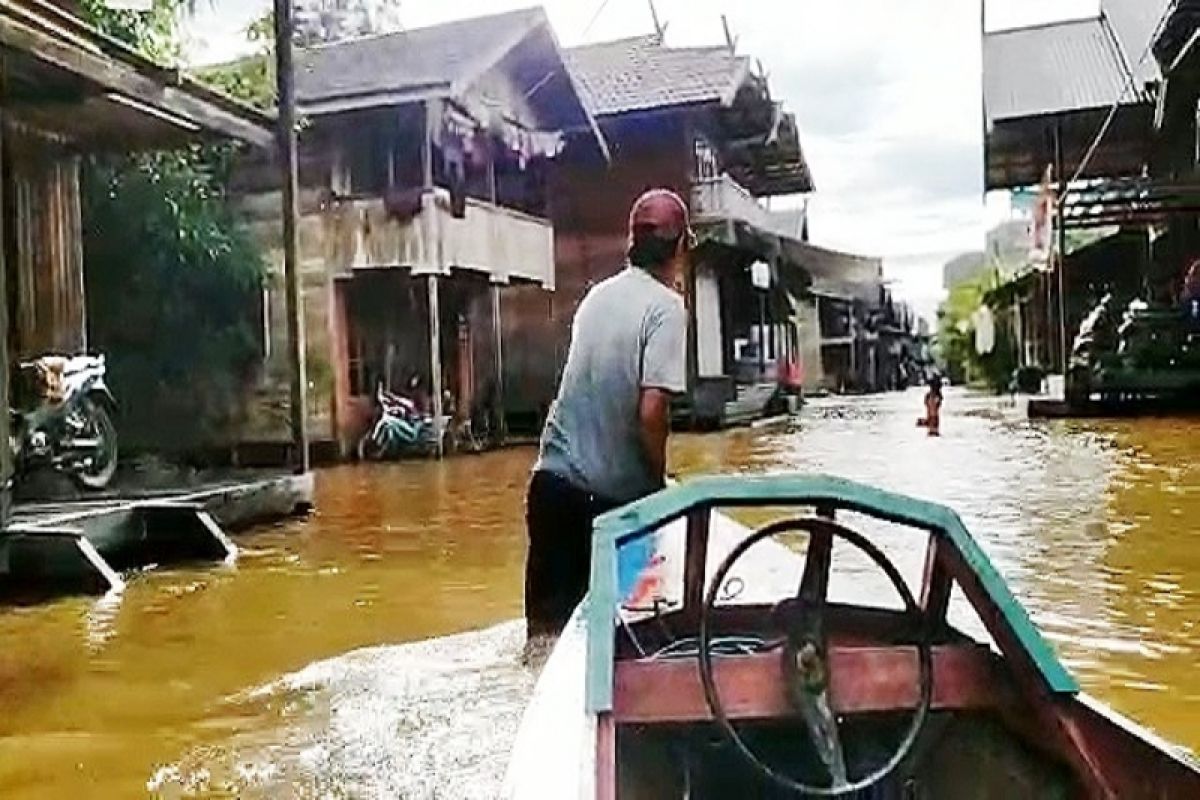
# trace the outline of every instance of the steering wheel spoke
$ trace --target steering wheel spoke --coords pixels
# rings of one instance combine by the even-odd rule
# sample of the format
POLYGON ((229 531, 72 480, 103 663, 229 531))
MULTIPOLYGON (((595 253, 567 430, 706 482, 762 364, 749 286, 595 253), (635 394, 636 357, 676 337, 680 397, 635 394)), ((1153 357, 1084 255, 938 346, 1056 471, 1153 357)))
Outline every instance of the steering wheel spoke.
POLYGON ((804 722, 811 741, 826 769, 835 788, 848 783, 844 754, 837 720, 831 705, 829 688, 830 684, 826 642, 805 636, 790 636, 782 654, 782 668, 789 700, 804 722))
POLYGON ((932 645, 922 612, 895 566, 866 538, 827 519, 803 518, 776 523, 753 533, 732 550, 715 573, 700 615, 700 646, 698 654, 701 680, 715 722, 735 748, 757 771, 777 785, 801 795, 820 797, 842 797, 875 785, 891 774, 911 751, 928 715, 932 697, 932 645), (917 644, 920 669, 920 701, 908 729, 892 757, 869 775, 853 780, 848 775, 840 729, 831 705, 826 600, 833 538, 841 538, 868 556, 891 580, 921 636, 917 644), (770 623, 781 645, 781 673, 787 698, 803 722, 814 747, 828 774, 829 784, 821 786, 803 783, 766 764, 752 751, 724 713, 713 676, 712 661, 711 619, 725 578, 744 553, 762 540, 793 531, 806 531, 812 538, 804 574, 796 596, 778 603, 770 612, 770 623))

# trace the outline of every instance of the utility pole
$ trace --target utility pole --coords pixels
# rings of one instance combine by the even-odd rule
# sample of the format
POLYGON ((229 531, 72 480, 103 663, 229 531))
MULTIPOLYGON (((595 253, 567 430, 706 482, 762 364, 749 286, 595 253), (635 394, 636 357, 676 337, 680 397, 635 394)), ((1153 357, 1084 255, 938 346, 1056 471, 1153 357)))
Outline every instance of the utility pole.
POLYGON ((294 18, 292 0, 274 0, 276 71, 278 103, 278 147, 283 189, 282 194, 284 273, 287 307, 287 330, 290 373, 290 417, 292 440, 292 467, 297 474, 307 473, 310 468, 308 429, 306 358, 304 336, 302 298, 299 287, 297 223, 299 214, 298 199, 297 121, 293 48, 294 18))
MULTIPOLYGON (((9 340, 8 332, 9 328, 7 294, 7 269, 4 244, 0 242, 0 530, 7 528, 11 515, 11 491, 14 467, 12 449, 10 445, 10 376, 8 344, 9 340)), ((0 158, 0 221, 4 218, 4 192, 5 180, 2 161, 0 158)), ((0 99, 4 96, 6 69, 3 53, 0 51, 0 99)), ((4 112, 0 107, 0 152, 3 148, 4 112)))

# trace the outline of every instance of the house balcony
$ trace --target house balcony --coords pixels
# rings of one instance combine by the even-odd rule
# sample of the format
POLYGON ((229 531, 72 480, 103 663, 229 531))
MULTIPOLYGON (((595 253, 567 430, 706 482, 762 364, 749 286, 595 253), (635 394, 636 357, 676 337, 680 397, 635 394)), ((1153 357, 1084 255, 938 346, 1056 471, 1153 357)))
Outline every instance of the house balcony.
POLYGON ((549 221, 471 198, 466 200, 464 217, 454 217, 448 191, 437 189, 410 197, 341 199, 326 210, 327 261, 338 271, 349 273, 364 270, 397 268, 410 270, 413 275, 450 274, 452 270, 464 270, 486 275, 492 283, 505 284, 520 282, 538 284, 549 290, 554 288, 554 230, 549 221))
POLYGON ((731 221, 748 224, 763 232, 796 235, 789 232, 778 231, 776 218, 747 190, 726 173, 718 177, 697 180, 692 187, 692 212, 698 223, 707 223, 731 221))

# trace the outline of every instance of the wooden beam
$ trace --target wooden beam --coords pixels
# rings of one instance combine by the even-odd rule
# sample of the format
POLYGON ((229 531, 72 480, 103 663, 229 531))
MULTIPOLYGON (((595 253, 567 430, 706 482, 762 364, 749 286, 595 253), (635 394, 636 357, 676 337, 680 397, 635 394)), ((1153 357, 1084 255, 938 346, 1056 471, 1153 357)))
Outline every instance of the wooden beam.
POLYGON ((443 404, 441 336, 440 315, 439 278, 438 274, 431 274, 427 276, 428 298, 430 366, 431 372, 431 388, 436 444, 436 454, 439 459, 444 455, 444 409, 443 404))
POLYGON ((596 723, 595 796, 598 800, 617 800, 617 757, 616 722, 612 712, 599 715, 596 723))
MULTIPOLYGON (((914 709, 919 701, 919 666, 916 647, 855 647, 833 646, 828 654, 832 708, 839 714, 859 714, 914 709)), ((674 661, 621 661, 616 664, 614 712, 618 724, 706 722, 712 719, 695 662, 691 658, 674 661)), ((936 646, 933 650, 933 710, 968 710, 991 709, 1014 703, 1018 696, 995 656, 985 647, 973 644, 936 646)), ((774 652, 759 655, 714 658, 714 678, 722 704, 730 720, 794 718, 797 714, 786 695, 780 653, 774 652)))
MULTIPOLYGON (((810 538, 805 558, 804 569, 798 593, 801 600, 810 608, 818 608, 823 606, 827 598, 832 559, 833 537, 830 532, 822 528, 810 531, 810 538)), ((833 521, 835 512, 830 508, 822 508, 817 511, 820 518, 833 521)))
POLYGON ((948 546, 939 534, 933 532, 928 539, 924 575, 921 592, 920 604, 930 625, 937 627, 945 622, 952 591, 953 581, 939 553, 948 546))
POLYGON ((166 111, 201 127, 263 147, 269 147, 274 141, 271 130, 260 121, 250 119, 249 109, 244 116, 227 110, 184 89, 177 88, 142 74, 133 66, 104 54, 83 49, 78 45, 23 24, 10 17, 0 15, 0 43, 14 50, 27 53, 42 63, 69 72, 104 91, 113 92, 166 111))
POLYGON ((507 437, 506 396, 503 350, 503 328, 501 286, 494 283, 490 286, 493 319, 494 353, 496 379, 494 396, 496 407, 498 430, 494 432, 501 444, 507 437))
POLYGON ((423 104, 425 120, 424 131, 421 148, 423 176, 423 186, 426 191, 432 190, 434 186, 433 145, 432 139, 434 134, 436 121, 435 107, 439 101, 429 100, 423 104))
POLYGON ((693 623, 698 622, 705 601, 706 573, 710 523, 712 511, 705 506, 691 512, 687 518, 687 530, 684 581, 684 607, 685 617, 693 623))

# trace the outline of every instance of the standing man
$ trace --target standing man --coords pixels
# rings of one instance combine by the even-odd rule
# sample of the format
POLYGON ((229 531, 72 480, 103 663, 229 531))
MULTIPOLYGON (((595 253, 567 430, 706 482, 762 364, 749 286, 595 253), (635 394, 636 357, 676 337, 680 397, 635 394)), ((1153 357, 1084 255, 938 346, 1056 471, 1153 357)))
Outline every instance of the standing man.
POLYGON ((528 636, 558 635, 586 592, 590 574, 592 523, 597 515, 657 491, 664 486, 671 396, 685 392, 687 315, 678 287, 694 239, 685 202, 674 192, 660 189, 647 192, 636 201, 630 213, 628 263, 624 271, 592 288, 579 306, 574 321, 568 358, 557 397, 548 416, 527 497, 528 552, 525 581, 525 606, 528 636))

